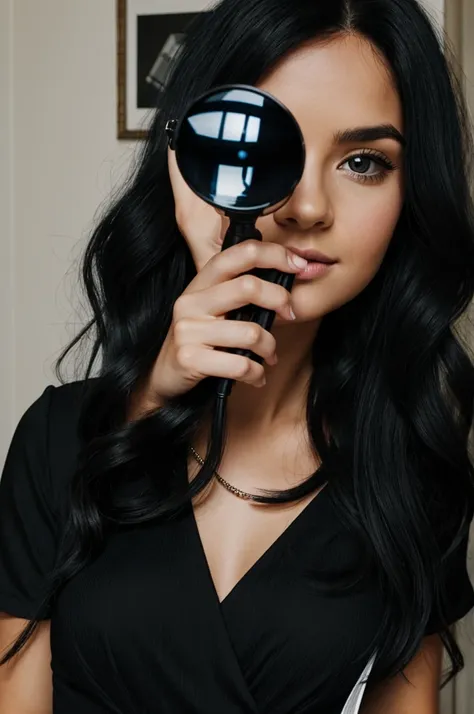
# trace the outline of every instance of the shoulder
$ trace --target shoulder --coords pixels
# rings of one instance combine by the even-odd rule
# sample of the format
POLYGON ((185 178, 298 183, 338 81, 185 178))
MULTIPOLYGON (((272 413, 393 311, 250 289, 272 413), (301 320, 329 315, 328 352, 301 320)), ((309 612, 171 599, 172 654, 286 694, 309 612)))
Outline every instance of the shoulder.
POLYGON ((83 380, 64 384, 60 386, 48 385, 41 394, 26 410, 19 421, 15 437, 19 433, 21 437, 31 443, 39 441, 50 455, 54 455, 57 450, 61 451, 61 447, 70 447, 77 441, 79 420, 83 404, 93 380, 83 380))
POLYGON ((45 428, 50 422, 61 423, 64 419, 69 426, 77 424, 81 408, 84 398, 87 394, 90 386, 94 380, 90 379, 72 382, 58 386, 48 385, 23 413, 18 425, 21 429, 27 433, 32 430, 31 436, 34 436, 41 427, 45 428))
POLYGON ((53 501, 52 506, 61 511, 63 506, 67 487, 76 468, 80 449, 79 422, 83 404, 91 383, 95 380, 81 380, 57 386, 48 385, 42 393, 26 410, 19 421, 10 446, 5 469, 7 474, 11 471, 17 472, 26 468, 33 478, 35 475, 48 490, 53 501))
MULTIPOLYGON (((84 397, 89 389, 85 382, 76 382, 58 387, 50 385, 42 393, 25 411, 18 423, 11 441, 0 480, 0 610, 18 617, 31 619, 36 614, 43 598, 46 579, 54 566, 61 529, 68 515, 69 487, 76 468, 80 445, 78 426, 84 397)), ((49 618, 49 611, 42 614, 42 619, 49 618)))

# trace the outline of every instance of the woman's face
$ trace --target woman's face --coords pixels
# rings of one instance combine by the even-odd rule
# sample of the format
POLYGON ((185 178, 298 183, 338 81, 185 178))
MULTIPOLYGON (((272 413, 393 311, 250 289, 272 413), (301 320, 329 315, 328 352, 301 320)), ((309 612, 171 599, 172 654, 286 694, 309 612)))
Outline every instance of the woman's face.
MULTIPOLYGON (((277 211, 259 219, 257 225, 265 240, 304 250, 314 249, 337 261, 322 274, 309 280, 296 280, 292 292, 292 304, 298 322, 317 322, 325 315, 355 298, 371 281, 381 265, 399 217, 403 201, 403 147, 395 137, 403 132, 401 102, 389 73, 371 45, 359 36, 350 35, 333 39, 325 44, 315 41, 285 57, 257 86, 271 93, 292 112, 302 131, 306 149, 306 161, 303 177, 288 202, 277 211), (350 137, 346 133, 377 128, 371 136, 350 137)), ((190 191, 179 173, 173 152, 169 152, 170 172, 175 194, 178 225, 189 223, 199 235, 194 237, 182 230, 198 270, 221 248, 228 220, 222 222, 216 211, 190 191), (213 240, 202 238, 213 235, 213 240)), ((275 324, 288 324, 277 315, 275 324)), ((278 160, 276 155, 274 171, 278 171, 278 160)))
POLYGON ((341 139, 340 135, 349 130, 390 125, 403 134, 401 101, 388 72, 370 44, 356 36, 347 36, 324 45, 314 43, 296 51, 256 86, 271 93, 290 109, 302 130, 306 148, 306 162, 303 177, 289 201, 276 212, 260 219, 257 224, 265 240, 302 249, 314 249, 337 261, 323 274, 308 281, 296 280, 292 292, 294 310, 299 322, 315 321, 353 299, 370 283, 382 263, 400 214, 403 202, 403 146, 393 137, 368 140, 341 139), (389 171, 384 162, 394 167, 389 171))

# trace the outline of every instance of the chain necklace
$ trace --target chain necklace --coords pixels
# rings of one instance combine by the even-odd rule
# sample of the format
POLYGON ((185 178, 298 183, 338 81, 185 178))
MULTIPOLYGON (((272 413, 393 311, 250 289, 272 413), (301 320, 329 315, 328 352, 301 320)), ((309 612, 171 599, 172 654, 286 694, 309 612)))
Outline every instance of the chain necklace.
MULTIPOLYGON (((235 495, 242 499, 247 500, 258 501, 259 497, 249 493, 243 491, 237 488, 229 483, 215 471, 215 475, 217 479, 222 486, 235 495)), ((204 465, 204 461, 194 448, 191 445, 190 448, 191 452, 197 462, 202 466, 204 465)))

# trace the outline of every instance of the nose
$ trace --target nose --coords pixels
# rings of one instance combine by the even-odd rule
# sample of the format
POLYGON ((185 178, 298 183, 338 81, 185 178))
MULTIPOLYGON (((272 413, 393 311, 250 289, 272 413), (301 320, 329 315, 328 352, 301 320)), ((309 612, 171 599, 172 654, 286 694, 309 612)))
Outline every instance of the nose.
POLYGON ((323 170, 320 166, 316 166, 316 161, 307 156, 304 172, 300 181, 289 200, 273 214, 275 222, 283 227, 298 228, 303 231, 308 231, 314 228, 322 229, 330 226, 334 221, 333 209, 328 189, 324 181, 323 170))

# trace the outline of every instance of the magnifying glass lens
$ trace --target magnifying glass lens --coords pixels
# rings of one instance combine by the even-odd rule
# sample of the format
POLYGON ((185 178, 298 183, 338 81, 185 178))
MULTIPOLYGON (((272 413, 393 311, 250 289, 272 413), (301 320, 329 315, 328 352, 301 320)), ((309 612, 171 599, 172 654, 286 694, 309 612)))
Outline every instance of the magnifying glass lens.
POLYGON ((175 145, 177 163, 184 178, 195 193, 215 207, 239 213, 263 213, 288 197, 301 179, 305 161, 304 141, 298 124, 288 109, 268 93, 246 85, 233 85, 211 91, 193 103, 184 116, 176 130, 175 145))

